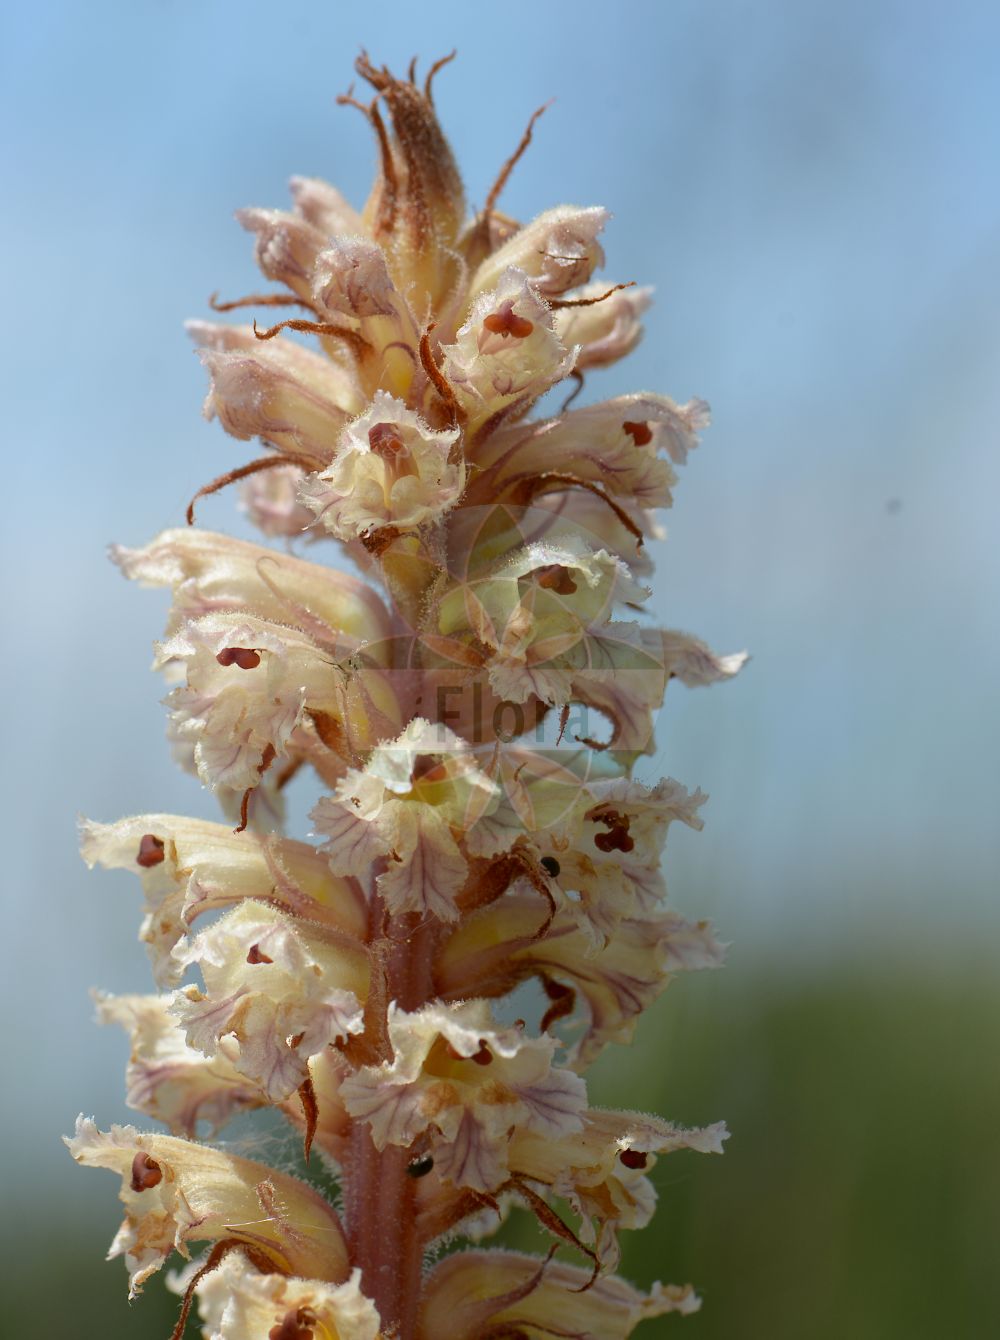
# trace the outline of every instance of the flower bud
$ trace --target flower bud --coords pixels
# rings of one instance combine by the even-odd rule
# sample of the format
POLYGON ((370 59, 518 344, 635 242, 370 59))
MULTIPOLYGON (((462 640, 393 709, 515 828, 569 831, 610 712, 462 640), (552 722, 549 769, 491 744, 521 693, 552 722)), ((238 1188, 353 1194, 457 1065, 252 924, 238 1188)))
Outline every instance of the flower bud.
POLYGON ((606 209, 563 206, 547 211, 519 230, 503 245, 482 263, 471 282, 470 292, 474 297, 499 283, 507 267, 515 267, 530 278, 536 291, 546 298, 554 298, 587 282, 595 268, 604 263, 604 253, 596 239, 610 217, 606 209))

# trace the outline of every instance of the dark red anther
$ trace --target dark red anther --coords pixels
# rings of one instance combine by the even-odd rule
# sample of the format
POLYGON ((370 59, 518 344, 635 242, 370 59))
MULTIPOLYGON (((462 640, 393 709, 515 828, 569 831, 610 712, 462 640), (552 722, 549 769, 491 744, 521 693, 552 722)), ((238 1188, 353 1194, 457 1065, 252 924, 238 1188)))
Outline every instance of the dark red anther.
POLYGON ((165 845, 162 839, 152 834, 146 834, 141 837, 136 862, 140 867, 151 868, 163 862, 165 845))
POLYGON ((559 861, 555 858, 551 856, 545 856, 541 858, 540 863, 543 869, 553 878, 558 877, 561 871, 561 867, 559 861))
POLYGON ((619 1157, 623 1165, 632 1170, 640 1170, 646 1168, 648 1161, 648 1153, 631 1148, 627 1148, 620 1151, 619 1157))
POLYGON ((161 1182, 163 1175, 160 1165, 149 1155, 143 1151, 138 1151, 135 1156, 132 1163, 130 1187, 133 1191, 138 1193, 155 1187, 161 1182))
POLYGON ((235 647, 225 647, 215 656, 219 664, 224 667, 235 665, 239 668, 245 670, 253 669, 259 666, 261 658, 258 651, 251 649, 235 647))
POLYGON ((481 1066, 485 1066, 491 1064, 494 1058, 492 1053, 486 1043, 480 1038, 480 1045, 478 1050, 468 1059, 481 1066))
POLYGON ((534 324, 529 320, 514 313, 512 300, 508 300, 495 312, 487 316, 483 322, 484 329, 505 339, 511 336, 515 338, 522 339, 530 335, 534 328, 534 324))
POLYGON ((261 951, 259 945, 255 943, 250 948, 246 957, 247 964, 269 964, 273 963, 273 959, 261 951))
POLYGON ((369 444, 373 453, 385 460, 391 460, 407 450, 405 443, 396 424, 385 422, 373 425, 368 434, 369 444))
POLYGON ((536 569, 536 580, 538 585, 544 589, 553 591, 557 594, 565 596, 573 594, 577 591, 577 586, 569 569, 559 563, 536 569))
POLYGON ((268 1333, 269 1340, 313 1340, 314 1334, 313 1328, 317 1323, 316 1313, 310 1308, 306 1307, 300 1307, 286 1313, 282 1321, 273 1326, 268 1333))
POLYGON ((608 834, 597 834, 593 840, 597 849, 605 853, 610 853, 613 849, 626 853, 634 849, 634 841, 628 833, 627 828, 615 825, 608 834))
POLYGON ((652 440, 653 433, 649 423, 644 421, 625 421, 622 425, 624 431, 631 436, 636 446, 644 446, 649 444, 652 440))
POLYGON ((635 843, 629 832, 630 818, 613 810, 596 816, 597 821, 606 825, 609 829, 609 833, 598 833, 594 838, 594 844, 597 849, 605 853, 617 850, 626 853, 633 850, 635 843))

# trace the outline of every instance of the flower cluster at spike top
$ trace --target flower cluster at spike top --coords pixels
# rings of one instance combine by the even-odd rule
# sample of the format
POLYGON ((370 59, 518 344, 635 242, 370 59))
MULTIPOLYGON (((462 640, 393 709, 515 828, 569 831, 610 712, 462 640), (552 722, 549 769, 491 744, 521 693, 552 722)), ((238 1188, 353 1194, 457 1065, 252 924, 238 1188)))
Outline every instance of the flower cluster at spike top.
POLYGON ((155 663, 168 673, 169 734, 181 763, 218 794, 226 823, 155 814, 83 824, 84 859, 138 876, 146 904, 141 929, 160 994, 98 997, 99 1016, 129 1032, 128 1104, 169 1134, 81 1121, 69 1147, 76 1161, 117 1172, 126 1215, 110 1251, 125 1258, 133 1294, 176 1252, 185 1259, 178 1337, 196 1303, 210 1340, 489 1340, 559 1336, 619 1340, 645 1318, 699 1307, 691 1285, 638 1289, 616 1277, 620 1230, 645 1226, 655 1209, 650 1173, 657 1157, 682 1148, 720 1153, 725 1126, 687 1129, 633 1111, 590 1108, 581 1071, 610 1042, 628 1041, 641 1014, 678 971, 718 966, 723 950, 706 922, 687 920, 666 905, 660 855, 672 821, 700 829, 703 795, 668 779, 650 787, 632 779, 670 679, 699 686, 732 677, 745 657, 716 655, 692 635, 653 628, 643 614, 650 564, 643 546, 707 417, 707 406, 644 392, 530 419, 533 404, 560 381, 568 392, 636 346, 647 290, 595 282, 605 210, 560 206, 521 226, 496 206, 536 118, 479 211, 467 219, 461 180, 435 115, 431 80, 399 79, 362 56, 356 64, 373 97, 358 106, 374 130, 380 162, 373 192, 359 214, 326 182, 294 178, 292 210, 248 209, 238 214, 274 291, 212 306, 299 309, 273 326, 191 323, 210 382, 205 414, 264 450, 201 489, 201 495, 241 480, 245 509, 274 547, 181 527, 113 557, 128 578, 172 589, 173 605, 155 663), (309 1168, 337 1179, 335 1202, 311 1183, 212 1142, 233 1115, 269 1106, 300 1131, 309 1168), (529 1212, 553 1243, 544 1259, 481 1246, 448 1252, 456 1237, 482 1243, 515 1205, 529 1212), (325 793, 313 812, 316 843, 282 835, 283 788, 302 767, 314 768, 325 793), (311 561, 333 536, 361 576, 311 561))

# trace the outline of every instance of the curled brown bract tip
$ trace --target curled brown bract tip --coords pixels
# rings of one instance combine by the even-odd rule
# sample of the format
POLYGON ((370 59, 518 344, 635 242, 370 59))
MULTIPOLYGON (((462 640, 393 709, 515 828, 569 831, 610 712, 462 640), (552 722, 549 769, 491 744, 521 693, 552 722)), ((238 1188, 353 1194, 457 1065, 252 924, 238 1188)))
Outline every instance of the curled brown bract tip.
POLYGON ((292 319, 288 319, 263 330, 257 328, 256 319, 253 323, 253 330, 256 338, 261 341, 273 339, 283 330, 289 329, 302 333, 311 333, 340 339, 349 346, 358 357, 364 357, 373 351, 371 345, 360 333, 332 323, 292 319))
POLYGON ((249 803, 252 795, 257 787, 249 787, 242 794, 240 808, 240 824, 233 830, 236 835, 245 832, 248 826, 249 818, 249 803))
POLYGON ((531 142, 534 127, 538 120, 554 101, 550 99, 533 113, 518 145, 513 153, 504 163, 487 197, 482 213, 482 219, 486 224, 517 163, 524 154, 531 142))
MULTIPOLYGON (((476 1305, 476 1311, 482 1321, 486 1321, 491 1316, 512 1306, 530 1296, 540 1285, 550 1262, 559 1246, 555 1242, 538 1268, 524 1283, 504 1293, 484 1299, 476 1305)), ((495 1338, 496 1334, 495 1328, 491 1328, 495 1338)), ((489 1335, 490 1331, 480 1333, 489 1335)))
MULTIPOLYGON (((252 795, 257 788, 256 785, 246 789, 241 797, 240 814, 240 823, 234 830, 234 834, 239 834, 247 830, 249 818, 249 806, 252 795)), ((276 758, 276 751, 273 744, 268 743, 263 752, 262 759, 257 772, 262 776, 270 767, 276 758)))
POLYGON ((548 1204, 540 1194, 534 1190, 522 1176, 515 1173, 501 1190, 507 1189, 515 1191, 523 1198, 542 1226, 558 1238, 569 1243, 586 1256, 592 1262, 592 1275, 579 1289, 570 1292, 585 1292, 593 1286, 600 1272, 600 1262, 595 1251, 584 1244, 577 1235, 548 1204))
POLYGON ((337 95, 335 100, 338 106, 350 106, 358 110, 364 115, 366 119, 370 120, 372 108, 373 104, 367 104, 363 103, 354 97, 353 93, 354 85, 351 84, 346 93, 337 95))
POLYGON ((430 336, 434 328, 434 323, 430 323, 422 335, 419 344, 419 356, 423 368, 445 406, 448 415, 449 425, 453 427, 464 421, 466 416, 450 384, 441 371, 434 357, 430 344, 430 336))
POLYGON ((223 473, 201 487, 191 498, 186 511, 187 525, 193 525, 195 520, 195 505, 199 499, 212 495, 230 484, 262 471, 285 465, 297 465, 308 472, 316 468, 317 462, 309 458, 284 454, 259 458, 244 465, 223 473))
POLYGON ((389 85, 397 82, 385 64, 378 68, 373 65, 366 49, 362 48, 355 60, 354 67, 356 72, 379 93, 383 93, 389 85))
POLYGON ((573 988, 542 974, 541 981, 544 992, 551 1003, 542 1018, 540 1024, 541 1032, 548 1032, 552 1024, 572 1014, 575 1007, 576 992, 573 988))
POLYGON ((579 369, 573 369, 568 374, 568 378, 573 380, 577 383, 574 388, 563 402, 560 408, 560 414, 565 413, 569 407, 580 394, 584 388, 585 380, 584 375, 579 369))
POLYGON ((456 58, 457 54, 457 47, 447 55, 439 59, 433 63, 426 77, 424 87, 424 95, 428 101, 433 105, 433 98, 432 89, 433 81, 438 72, 456 58))
POLYGON ((395 221, 398 193, 398 181, 388 133, 384 121, 378 108, 378 95, 368 105, 353 97, 353 84, 346 94, 337 95, 337 105, 353 107, 361 112, 374 130, 378 144, 382 179, 381 192, 375 224, 376 232, 391 232, 395 221))
POLYGON ((317 310, 309 301, 291 293, 251 294, 237 299, 224 302, 218 301, 218 293, 214 292, 208 299, 208 305, 215 312, 223 313, 249 306, 300 306, 316 314, 317 310))
POLYGON ((592 306, 605 300, 615 293, 635 286, 635 281, 614 285, 602 294, 590 298, 560 299, 549 300, 548 304, 551 310, 592 306))
POLYGON ((239 1238, 227 1238, 216 1242, 205 1263, 192 1277, 185 1291, 177 1321, 169 1340, 182 1340, 196 1289, 201 1280, 219 1266, 225 1257, 235 1250, 242 1251, 250 1263, 262 1274, 277 1274, 287 1275, 288 1271, 263 1250, 239 1238))
POLYGON ((317 1099, 311 1076, 307 1077, 299 1087, 298 1094, 305 1119, 305 1130, 303 1146, 304 1159, 308 1163, 318 1123, 319 1112, 317 1099))
POLYGON ((637 550, 644 546, 644 536, 642 530, 623 507, 605 492, 599 484, 571 473, 550 471, 512 480, 509 487, 504 489, 504 495, 510 501, 524 506, 541 494, 562 486, 580 488, 599 498, 613 513, 626 530, 635 538, 637 550))

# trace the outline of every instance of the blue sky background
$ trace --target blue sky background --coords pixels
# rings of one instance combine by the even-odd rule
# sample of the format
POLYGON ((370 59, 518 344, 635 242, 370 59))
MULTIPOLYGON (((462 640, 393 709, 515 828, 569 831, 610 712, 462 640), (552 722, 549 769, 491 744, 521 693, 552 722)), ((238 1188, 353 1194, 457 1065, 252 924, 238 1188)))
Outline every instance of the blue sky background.
MULTIPOLYGON (((6 969, 17 1081, 0 1100, 24 1140, 10 1195, 47 1182, 84 1204, 90 1179, 68 1180, 53 1141, 81 1108, 121 1120, 122 1038, 93 1029, 87 988, 148 989, 136 887, 125 878, 86 873, 75 854, 74 815, 108 819, 148 809, 215 815, 212 800, 168 761, 158 683, 147 667, 166 601, 126 585, 103 557, 109 540, 137 544, 175 523, 198 485, 249 454, 199 417, 205 379, 180 329, 216 289, 232 297, 255 286, 250 242, 230 217, 240 204, 283 205, 289 174, 324 175, 360 204, 369 186, 374 152, 361 117, 333 106, 360 45, 397 68, 460 48, 435 90, 473 201, 480 201, 536 105, 555 97, 503 201, 520 218, 560 202, 610 206, 607 275, 657 286, 645 341, 626 364, 589 380, 591 399, 641 387, 710 400, 715 423, 684 473, 660 561, 657 603, 663 620, 755 657, 739 682, 710 692, 671 692, 656 767, 711 793, 704 834, 672 834, 668 873, 677 905, 713 917, 734 947, 733 972, 803 973, 860 955, 934 959, 945 941, 970 956, 996 934, 998 589, 1000 184, 996 155, 1000 8, 988 3, 745 3, 740 0, 463 4, 64 3, 6 7, 0 25, 4 271, 5 599, 6 969)), ((239 531, 231 494, 203 505, 202 524, 239 531)))

